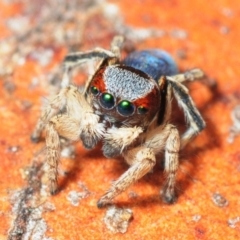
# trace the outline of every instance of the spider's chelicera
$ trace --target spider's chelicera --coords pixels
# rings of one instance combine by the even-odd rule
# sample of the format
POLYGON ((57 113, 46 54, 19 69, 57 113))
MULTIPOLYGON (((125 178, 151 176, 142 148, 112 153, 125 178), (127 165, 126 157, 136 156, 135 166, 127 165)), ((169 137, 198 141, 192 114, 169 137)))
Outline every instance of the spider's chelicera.
POLYGON ((120 59, 120 49, 123 39, 120 35, 113 39, 110 50, 98 48, 85 53, 79 52, 69 54, 64 61, 64 67, 65 71, 61 90, 56 96, 52 98, 49 104, 43 112, 32 135, 32 140, 36 142, 40 139, 42 131, 46 128, 47 160, 50 192, 54 194, 58 191, 57 178, 57 169, 59 160, 60 142, 60 136, 67 138, 74 141, 81 140, 84 146, 89 149, 93 149, 100 140, 103 144, 102 150, 105 157, 113 157, 121 155, 130 166, 128 170, 119 177, 98 201, 98 207, 102 207, 109 203, 119 194, 125 190, 133 183, 142 177, 152 169, 156 162, 156 155, 165 149, 164 166, 166 174, 166 179, 161 193, 163 201, 167 203, 173 203, 176 199, 175 187, 177 170, 179 165, 178 157, 180 149, 184 147, 187 143, 205 127, 205 123, 182 82, 192 81, 203 77, 203 72, 199 69, 194 69, 179 75, 175 62, 166 52, 154 49, 133 52, 122 61, 120 59), (97 58, 101 61, 94 75, 87 82, 84 92, 80 92, 76 86, 70 84, 69 70, 87 61, 97 58), (183 110, 189 126, 181 137, 178 130, 171 122, 171 105, 172 94, 176 99, 179 105, 183 110))

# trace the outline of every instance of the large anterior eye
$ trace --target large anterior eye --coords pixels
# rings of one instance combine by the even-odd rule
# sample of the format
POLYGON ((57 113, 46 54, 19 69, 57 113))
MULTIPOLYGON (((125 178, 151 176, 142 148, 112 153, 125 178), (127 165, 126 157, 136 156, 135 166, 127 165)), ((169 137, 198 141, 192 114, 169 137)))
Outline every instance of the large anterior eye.
POLYGON ((126 100, 121 101, 118 105, 117 108, 117 109, 120 114, 124 116, 131 116, 134 112, 135 108, 133 104, 130 102, 126 100))
POLYGON ((102 106, 103 107, 107 109, 110 109, 114 107, 115 103, 114 97, 110 94, 108 93, 103 93, 100 97, 100 102, 102 106))

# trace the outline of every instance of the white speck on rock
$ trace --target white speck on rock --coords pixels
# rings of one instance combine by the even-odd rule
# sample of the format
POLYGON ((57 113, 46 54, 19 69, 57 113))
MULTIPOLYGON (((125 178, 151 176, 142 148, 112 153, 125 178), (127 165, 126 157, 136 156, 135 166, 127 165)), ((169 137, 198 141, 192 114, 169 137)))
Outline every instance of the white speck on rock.
POLYGON ((130 220, 132 219, 133 213, 131 209, 122 208, 118 208, 114 206, 112 206, 108 208, 104 218, 104 222, 106 226, 111 232, 116 233, 120 232, 121 233, 126 233, 127 230, 129 225, 130 220))
POLYGON ((85 198, 89 195, 89 192, 83 191, 84 192, 80 192, 73 190, 74 191, 70 191, 67 196, 67 200, 74 206, 79 206, 80 201, 85 198))

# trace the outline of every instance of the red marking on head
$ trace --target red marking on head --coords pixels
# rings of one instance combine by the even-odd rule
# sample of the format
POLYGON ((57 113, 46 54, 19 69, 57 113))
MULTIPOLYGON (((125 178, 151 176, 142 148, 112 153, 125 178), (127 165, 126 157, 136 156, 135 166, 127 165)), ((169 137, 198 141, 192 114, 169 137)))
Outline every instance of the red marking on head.
POLYGON ((154 87, 151 92, 148 93, 145 97, 141 98, 138 99, 133 102, 137 108, 140 107, 144 107, 149 110, 148 111, 149 114, 155 114, 159 108, 160 104, 160 95, 158 90, 157 87, 154 87))
POLYGON ((94 86, 97 87, 100 92, 105 92, 106 90, 106 86, 104 81, 103 74, 105 70, 106 69, 102 68, 100 70, 96 72, 91 82, 90 86, 94 86))

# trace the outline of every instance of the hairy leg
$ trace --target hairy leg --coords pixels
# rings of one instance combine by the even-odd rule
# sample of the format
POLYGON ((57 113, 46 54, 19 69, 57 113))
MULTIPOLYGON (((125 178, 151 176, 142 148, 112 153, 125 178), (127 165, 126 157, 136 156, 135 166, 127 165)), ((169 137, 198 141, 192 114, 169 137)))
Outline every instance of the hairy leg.
POLYGON ((38 142, 43 131, 47 123, 54 115, 58 114, 61 110, 65 108, 67 100, 66 101, 67 98, 68 88, 64 88, 55 96, 50 99, 49 102, 48 106, 43 110, 41 116, 38 120, 36 125, 31 135, 31 140, 34 142, 38 142))
POLYGON ((156 162, 154 153, 152 149, 140 147, 137 151, 135 155, 135 158, 131 160, 132 165, 125 173, 121 175, 119 179, 114 182, 113 183, 109 190, 100 198, 97 204, 98 207, 101 208, 108 204, 118 195, 125 190, 132 184, 141 178, 152 169, 156 162))
MULTIPOLYGON (((60 138, 59 136, 66 138, 73 141, 77 141, 83 132, 83 128, 80 128, 81 123, 80 123, 79 119, 74 118, 67 116, 69 115, 63 114, 65 115, 58 115, 52 118, 49 122, 46 127, 46 137, 47 157, 48 173, 49 181, 49 185, 51 194, 55 194, 56 193, 58 189, 57 180, 57 175, 58 175, 57 171, 59 159, 60 145, 60 138)), ((95 137, 90 134, 89 138, 95 137)), ((99 139, 95 139, 96 143, 99 139)))
POLYGON ((168 79, 173 80, 176 82, 180 82, 181 83, 185 82, 198 80, 204 77, 204 72, 200 69, 196 69, 198 68, 187 71, 183 73, 177 74, 173 76, 169 77, 167 77, 168 79))
POLYGON ((109 59, 116 58, 115 54, 112 51, 103 49, 101 48, 95 48, 95 49, 90 51, 84 52, 77 52, 71 53, 66 56, 64 60, 63 65, 65 69, 71 69, 76 67, 92 59, 97 59, 95 58, 104 59, 109 59))
POLYGON ((167 139, 165 149, 165 154, 164 169, 166 174, 166 178, 163 189, 161 192, 162 198, 164 202, 169 203, 174 203, 176 200, 175 187, 176 179, 176 175, 179 164, 178 155, 179 155, 180 145, 180 138, 178 130, 174 127, 171 127, 168 138, 167 139))
POLYGON ((115 36, 112 41, 111 44, 111 50, 107 50, 102 48, 96 48, 90 51, 84 52, 76 52, 68 54, 65 58, 63 64, 65 69, 70 69, 80 65, 85 62, 89 60, 98 58, 99 59, 107 59, 109 60, 109 64, 115 64, 118 60, 119 62, 120 54, 120 49, 124 39, 123 38, 122 36, 115 36))
POLYGON ((57 178, 58 172, 57 173, 59 159, 60 157, 60 141, 59 134, 63 137, 67 138, 70 140, 77 140, 79 137, 80 132, 79 127, 79 122, 75 119, 70 118, 66 115, 57 115, 50 120, 46 127, 46 140, 47 156, 48 174, 49 182, 49 186, 51 194, 56 194, 58 190, 57 178))
MULTIPOLYGON (((54 97, 53 98, 43 112, 42 115, 38 121, 36 126, 33 132, 31 137, 32 141, 37 142, 39 139, 43 130, 50 119, 61 111, 61 110, 66 109, 69 116, 75 119, 78 119, 80 124, 78 126, 81 131, 80 138, 83 142, 84 146, 87 148, 93 148, 96 144, 101 138, 103 133, 105 130, 104 124, 99 123, 99 116, 95 115, 91 107, 87 102, 82 94, 78 91, 77 87, 71 85, 61 90, 59 94, 54 97)), ((68 123, 65 124, 68 125, 68 123)))
POLYGON ((86 106, 87 106, 86 100, 84 98, 80 93, 77 88, 71 85, 69 86, 64 88, 55 96, 51 98, 50 97, 49 103, 42 113, 31 136, 31 140, 34 142, 38 142, 42 132, 50 119, 66 108, 68 108, 69 114, 73 114, 77 118, 82 116, 78 113, 82 111, 80 110, 86 106))
POLYGON ((59 158, 60 145, 59 136, 61 136, 71 140, 76 140, 81 139, 85 148, 93 148, 102 137, 105 130, 105 125, 99 122, 99 116, 95 115, 90 105, 86 101, 83 95, 78 90, 75 86, 70 85, 69 87, 62 89, 60 93, 55 96, 43 113, 40 119, 32 136, 32 140, 38 140, 42 131, 46 127, 46 135, 47 157, 47 161, 49 168, 49 180, 51 193, 54 194, 57 190, 57 169, 59 158), (67 113, 56 115, 63 107, 67 113))
POLYGON ((164 167, 166 179, 164 185, 163 189, 161 193, 163 201, 167 203, 173 203, 176 198, 175 192, 176 174, 178 167, 179 162, 178 161, 178 155, 180 147, 180 138, 179 133, 176 127, 170 124, 164 126, 160 126, 148 133, 145 141, 144 146, 151 148, 154 152, 154 154, 160 153, 164 148, 165 150, 164 167))
POLYGON ((179 82, 178 82, 168 79, 168 80, 172 86, 173 90, 173 92, 179 105, 183 110, 185 116, 189 124, 189 126, 185 133, 181 136, 181 148, 182 148, 195 136, 205 128, 205 122, 202 117, 195 105, 191 97, 187 88, 179 82))

